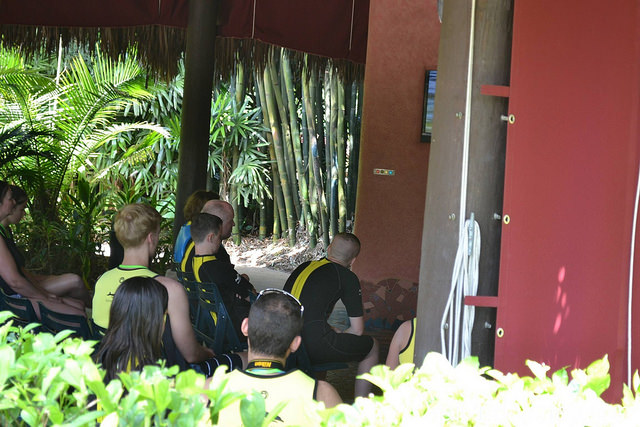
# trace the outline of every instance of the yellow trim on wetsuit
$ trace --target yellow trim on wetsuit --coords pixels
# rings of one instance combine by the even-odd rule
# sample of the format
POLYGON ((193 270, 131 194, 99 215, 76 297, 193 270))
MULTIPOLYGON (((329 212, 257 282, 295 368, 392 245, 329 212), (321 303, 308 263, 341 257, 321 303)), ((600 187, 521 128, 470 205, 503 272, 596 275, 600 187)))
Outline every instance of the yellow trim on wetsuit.
POLYGON ((210 255, 200 256, 194 255, 192 263, 193 270, 196 281, 202 283, 199 273, 201 266, 205 263, 209 261, 213 261, 217 260, 216 255, 210 255))
POLYGON ((415 336, 416 320, 418 318, 413 318, 411 325, 411 334, 408 342, 404 349, 401 350, 398 356, 400 364, 409 363, 413 363, 414 359, 415 336))
POLYGON ((191 240, 187 246, 184 253, 181 263, 181 269, 183 272, 186 271, 187 263, 189 259, 191 252, 195 250, 195 244, 193 240, 191 240))
POLYGON ((307 280, 312 273, 318 268, 331 262, 328 259, 324 258, 320 260, 313 261, 302 271, 296 279, 291 290, 291 294, 299 300, 303 288, 307 280))
MULTIPOLYGON (((203 264, 209 261, 213 261, 217 260, 216 255, 208 255, 202 256, 194 255, 192 263, 195 281, 201 283, 203 282, 200 277, 199 272, 200 269, 203 264)), ((217 312, 213 311, 210 311, 210 314, 215 324, 217 325, 217 312)))

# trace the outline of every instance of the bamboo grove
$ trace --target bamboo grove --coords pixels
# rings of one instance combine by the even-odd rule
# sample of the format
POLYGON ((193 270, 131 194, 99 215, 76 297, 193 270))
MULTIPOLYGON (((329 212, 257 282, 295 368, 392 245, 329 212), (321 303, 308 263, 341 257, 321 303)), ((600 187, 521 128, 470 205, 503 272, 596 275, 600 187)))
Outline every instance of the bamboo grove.
MULTIPOLYGON (((260 109, 264 126, 270 164, 272 198, 259 201, 259 234, 262 239, 271 231, 274 238, 286 237, 291 247, 295 244, 297 231, 304 230, 308 234, 310 246, 314 247, 320 241, 326 249, 331 236, 348 229, 353 223, 357 182, 362 96, 362 80, 349 78, 330 60, 320 61, 307 55, 295 54, 281 48, 271 47, 261 64, 253 64, 251 73, 245 70, 247 66, 237 61, 232 82, 237 103, 247 95, 253 96, 260 109)), ((231 184, 230 197, 236 212, 236 224, 243 224, 242 208, 238 203, 236 184, 231 184)), ((239 242, 240 229, 234 229, 235 241, 239 242)), ((240 153, 233 152, 234 165, 240 153)))
MULTIPOLYGON (((157 207, 168 222, 174 218, 177 182, 184 72, 183 62, 179 64, 179 72, 169 81, 159 80, 143 67, 134 48, 116 59, 105 57, 98 46, 91 52, 85 45, 59 50, 58 54, 29 58, 17 50, 0 46, 0 146, 4 154, 0 160, 0 177, 20 184, 36 197, 30 206, 30 218, 63 223, 71 230, 77 221, 70 216, 75 209, 68 200, 78 200, 81 181, 87 184, 87 227, 109 222, 113 212, 124 203, 145 201, 157 207), (53 132, 51 123, 74 125, 53 132), (87 121, 86 108, 97 117, 87 121), (43 195, 49 196, 51 203, 40 203, 43 195), (47 215, 34 215, 45 210, 47 215)), ((260 237, 286 238, 294 246, 297 236, 307 235, 311 247, 320 242, 326 247, 332 235, 349 229, 353 224, 357 181, 362 97, 362 78, 356 66, 265 45, 252 50, 237 50, 231 60, 216 62, 219 71, 215 78, 211 114, 207 187, 232 203, 236 213, 234 239, 239 244, 242 233, 258 231, 260 237)), ((92 229, 90 247, 100 244, 99 232, 92 229)))

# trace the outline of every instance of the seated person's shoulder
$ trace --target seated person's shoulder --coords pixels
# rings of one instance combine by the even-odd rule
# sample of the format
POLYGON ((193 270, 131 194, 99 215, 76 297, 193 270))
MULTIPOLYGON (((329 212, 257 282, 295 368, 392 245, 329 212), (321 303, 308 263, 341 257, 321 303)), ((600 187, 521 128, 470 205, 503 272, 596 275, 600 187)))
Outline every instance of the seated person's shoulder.
POLYGON ((183 288, 182 284, 174 279, 171 278, 166 276, 161 276, 159 275, 155 277, 155 279, 166 287, 168 292, 183 290, 183 288))

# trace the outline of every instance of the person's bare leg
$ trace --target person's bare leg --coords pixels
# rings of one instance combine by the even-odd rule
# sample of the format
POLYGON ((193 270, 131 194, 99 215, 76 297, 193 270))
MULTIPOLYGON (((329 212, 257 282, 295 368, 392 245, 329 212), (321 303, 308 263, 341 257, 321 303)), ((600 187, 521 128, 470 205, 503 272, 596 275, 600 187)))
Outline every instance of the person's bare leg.
POLYGON ((56 301, 48 299, 33 299, 31 298, 29 299, 33 306, 35 311, 38 318, 40 318, 40 311, 39 307, 38 302, 40 302, 46 307, 51 310, 61 313, 72 314, 81 316, 86 317, 85 309, 81 309, 68 305, 61 301, 56 301))
POLYGON ((68 274, 44 276, 38 276, 38 284, 40 287, 48 292, 61 297, 70 297, 81 301, 84 306, 90 307, 92 300, 91 296, 83 281, 78 275, 71 273, 66 273, 68 274))
MULTIPOLYGON (((364 373, 368 373, 372 367, 378 364, 379 360, 379 345, 377 340, 373 338, 374 343, 368 355, 359 363, 357 371, 357 377, 364 373)), ((373 384, 365 380, 360 379, 356 379, 355 384, 355 397, 366 397, 369 393, 373 384)))

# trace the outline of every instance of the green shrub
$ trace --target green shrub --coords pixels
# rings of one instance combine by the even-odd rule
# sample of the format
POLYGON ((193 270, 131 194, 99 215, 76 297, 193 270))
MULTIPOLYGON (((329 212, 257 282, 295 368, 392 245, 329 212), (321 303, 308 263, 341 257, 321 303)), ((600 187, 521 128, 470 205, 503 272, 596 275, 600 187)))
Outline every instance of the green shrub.
MULTIPOLYGON (((70 338, 66 332, 55 335, 34 332, 35 324, 23 329, 12 326, 9 313, 3 311, 0 315, 0 381, 0 425, 61 426, 91 426, 99 422, 105 426, 175 426, 216 425, 220 409, 239 399, 242 419, 247 426, 266 426, 276 417, 278 410, 273 411, 265 418, 264 401, 259 393, 244 394, 225 391, 226 377, 220 368, 207 386, 203 376, 192 371, 177 372, 177 368, 148 366, 141 372, 127 373, 107 385, 103 384, 104 371, 93 363, 91 356, 94 343, 70 338)), ((560 370, 547 377, 549 367, 530 361, 526 362, 534 375, 522 377, 479 366, 476 359, 470 358, 453 368, 441 354, 429 353, 419 370, 409 363, 394 370, 378 365, 364 377, 383 390, 383 395, 357 399, 353 405, 343 404, 328 410, 320 403, 309 402, 309 418, 319 426, 527 426, 531 425, 594 426, 638 425, 640 420, 639 375, 634 374, 632 389, 624 385, 621 404, 608 404, 599 397, 609 386, 609 364, 606 356, 583 370, 560 370)))

